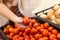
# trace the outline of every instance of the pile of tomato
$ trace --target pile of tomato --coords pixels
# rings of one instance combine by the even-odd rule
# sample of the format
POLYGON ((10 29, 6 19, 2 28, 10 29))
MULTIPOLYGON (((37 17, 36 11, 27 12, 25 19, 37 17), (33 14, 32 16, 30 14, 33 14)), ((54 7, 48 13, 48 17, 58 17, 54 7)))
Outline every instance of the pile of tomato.
POLYGON ((25 17, 23 18, 23 24, 26 25, 26 26, 29 25, 29 27, 26 28, 21 28, 18 24, 14 24, 14 26, 11 25, 7 25, 7 27, 5 27, 3 31, 7 37, 9 38, 9 40, 60 40, 60 33, 50 25, 48 23, 44 23, 42 24, 37 22, 35 19, 30 19, 25 17), (29 24, 30 24, 30 25, 29 24))

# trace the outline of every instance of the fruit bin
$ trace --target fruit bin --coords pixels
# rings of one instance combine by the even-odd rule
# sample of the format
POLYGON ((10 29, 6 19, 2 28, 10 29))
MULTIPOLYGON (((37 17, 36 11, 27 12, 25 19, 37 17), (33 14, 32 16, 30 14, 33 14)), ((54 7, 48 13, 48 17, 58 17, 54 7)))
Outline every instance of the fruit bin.
MULTIPOLYGON (((42 14, 47 15, 47 14, 49 10, 54 10, 53 8, 55 7, 53 6, 51 7, 46 9, 38 12, 34 14, 41 19, 42 19, 50 24, 53 25, 57 26, 60 30, 60 25, 58 25, 58 24, 53 22, 50 20, 43 18, 45 17, 42 18, 41 15, 42 14)), ((59 5, 60 7, 60 4, 56 4, 59 5)), ((58 9, 59 9, 59 8, 58 7, 58 9)), ((56 11, 57 10, 55 10, 55 11, 56 11)), ((51 16, 50 15, 50 17, 51 17, 51 16)))
MULTIPOLYGON (((42 19, 43 18, 36 17, 31 18, 34 19, 39 23, 43 24, 43 23, 47 22, 47 21, 42 19)), ((6 37, 3 31, 4 29, 8 24, 5 25, 5 26, 0 29, 1 34, 4 40, 8 40, 7 35, 6 37)), ((53 25, 49 22, 48 22, 49 24, 50 25, 54 28, 60 32, 59 26, 58 28, 54 23, 53 25)), ((14 25, 14 23, 10 21, 9 25, 10 23, 10 25, 14 25)))

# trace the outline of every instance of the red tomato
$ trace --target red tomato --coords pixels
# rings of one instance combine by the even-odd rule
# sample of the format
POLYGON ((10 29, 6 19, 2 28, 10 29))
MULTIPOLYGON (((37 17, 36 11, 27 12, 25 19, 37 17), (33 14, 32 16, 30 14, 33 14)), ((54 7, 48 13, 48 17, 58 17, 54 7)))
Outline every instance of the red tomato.
POLYGON ((39 25, 43 28, 44 28, 44 25, 43 24, 39 25))
POLYGON ((25 33, 24 31, 23 36, 27 34, 25 33))
POLYGON ((8 29, 12 27, 11 25, 7 25, 7 27, 8 29))
POLYGON ((55 40, 59 40, 57 39, 52 39, 55 40))
POLYGON ((15 40, 19 38, 21 36, 17 35, 14 35, 13 40, 15 40))
POLYGON ((14 36, 14 33, 10 33, 10 36, 14 36))
POLYGON ((44 40, 44 38, 40 38, 39 40, 44 40))
POLYGON ((53 27, 49 27, 48 30, 48 31, 52 31, 53 29, 53 27))
POLYGON ((45 30, 43 29, 38 30, 41 32, 42 32, 45 30))
POLYGON ((37 32, 38 31, 34 28, 32 28, 30 32, 31 33, 33 34, 37 32))
POLYGON ((56 35, 52 34, 50 36, 50 40, 56 39, 56 35))
POLYGON ((33 35, 32 34, 28 35, 31 37, 29 38, 33 38, 33 35))
POLYGON ((45 36, 48 36, 49 34, 48 30, 45 30, 41 33, 45 36))
POLYGON ((19 37, 19 40, 23 40, 24 38, 23 37, 19 37))
POLYGON ((19 32, 20 37, 23 33, 21 32, 19 32))
POLYGON ((14 29, 13 28, 9 28, 9 32, 13 32, 14 29))
POLYGON ((23 19, 23 24, 25 25, 29 25, 30 21, 30 19, 26 18, 23 19))
POLYGON ((49 37, 51 34, 51 32, 49 32, 49 37))
POLYGON ((41 38, 40 37, 40 34, 35 34, 34 38, 35 37, 37 39, 41 38))
POLYGON ((25 35, 24 38, 25 36, 25 40, 29 40, 29 36, 25 35))
POLYGON ((32 18, 31 23, 33 23, 33 24, 37 22, 34 18, 33 20, 32 18))
POLYGON ((19 31, 19 29, 14 29, 13 31, 16 35, 19 31))
POLYGON ((44 37, 43 36, 44 40, 48 40, 48 37, 44 37))
POLYGON ((49 24, 48 23, 44 23, 44 28, 48 29, 47 28, 49 27, 49 24))
POLYGON ((34 23, 33 27, 34 26, 35 27, 39 26, 39 23, 34 23))
POLYGON ((31 38, 31 40, 35 40, 35 38, 31 38))
POLYGON ((27 33, 29 33, 30 29, 30 27, 28 28, 26 28, 25 31, 27 33))
POLYGON ((3 31, 5 34, 9 33, 9 31, 6 27, 3 31))
POLYGON ((42 27, 38 26, 35 28, 38 30, 42 29, 42 27))
POLYGON ((60 39, 60 32, 57 36, 58 39, 60 39))
POLYGON ((55 28, 53 31, 52 29, 52 33, 57 35, 58 33, 58 32, 55 28))

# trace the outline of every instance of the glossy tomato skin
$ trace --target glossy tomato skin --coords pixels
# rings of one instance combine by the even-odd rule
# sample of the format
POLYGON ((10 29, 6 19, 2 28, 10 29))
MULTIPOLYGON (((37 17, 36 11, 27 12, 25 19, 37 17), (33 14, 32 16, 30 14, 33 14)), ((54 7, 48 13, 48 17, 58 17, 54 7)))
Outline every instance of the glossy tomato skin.
POLYGON ((38 26, 36 28, 38 31, 43 28, 39 26, 38 26))
POLYGON ((23 40, 29 40, 29 36, 27 35, 24 36, 25 39, 23 40))
POLYGON ((50 36, 50 40, 56 39, 56 35, 52 34, 50 36))
POLYGON ((19 32, 20 37, 23 33, 21 32, 19 32))
POLYGON ((46 29, 42 32, 43 36, 48 36, 49 34, 48 30, 47 31, 46 29))
POLYGON ((30 32, 30 27, 29 27, 25 29, 25 32, 28 33, 30 32))
POLYGON ((25 25, 29 25, 30 21, 31 23, 30 19, 26 18, 23 19, 23 24, 25 25))
POLYGON ((28 36, 31 38, 35 37, 31 34, 28 36))
POLYGON ((37 39, 41 38, 40 37, 40 34, 35 34, 34 38, 35 37, 37 39))
POLYGON ((34 23, 33 27, 34 26, 35 27, 39 26, 39 23, 34 23))
POLYGON ((53 31, 52 29, 52 33, 56 35, 58 34, 58 32, 55 28, 53 31))
POLYGON ((2 31, 6 34, 10 33, 8 32, 10 31, 6 28, 2 31))
POLYGON ((13 28, 9 28, 9 32, 13 32, 14 29, 13 28))
POLYGON ((31 38, 31 40, 37 40, 35 38, 31 38))
POLYGON ((58 35, 57 33, 57 38, 60 39, 60 32, 58 35))
POLYGON ((7 25, 8 30, 10 27, 11 29, 11 25, 7 25))
POLYGON ((46 40, 44 38, 40 38, 39 40, 46 40))
POLYGON ((33 24, 38 22, 34 19, 32 19, 31 22, 33 24))
POLYGON ((44 27, 46 30, 49 26, 49 24, 48 23, 44 23, 44 27))
POLYGON ((48 40, 48 37, 44 37, 43 36, 44 40, 48 40))
POLYGON ((36 32, 38 31, 34 28, 32 28, 30 32, 32 34, 38 33, 36 32))
POLYGON ((54 28, 50 26, 48 29, 49 32, 50 30, 50 33, 53 29, 54 28))

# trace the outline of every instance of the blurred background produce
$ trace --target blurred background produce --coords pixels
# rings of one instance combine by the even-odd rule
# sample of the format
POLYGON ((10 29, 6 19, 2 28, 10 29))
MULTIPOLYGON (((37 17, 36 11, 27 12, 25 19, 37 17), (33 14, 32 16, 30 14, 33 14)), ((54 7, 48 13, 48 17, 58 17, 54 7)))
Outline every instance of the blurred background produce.
POLYGON ((57 5, 53 6, 53 8, 47 11, 45 15, 45 13, 39 13, 38 15, 42 18, 46 19, 56 24, 60 25, 60 5, 56 4, 57 5))

